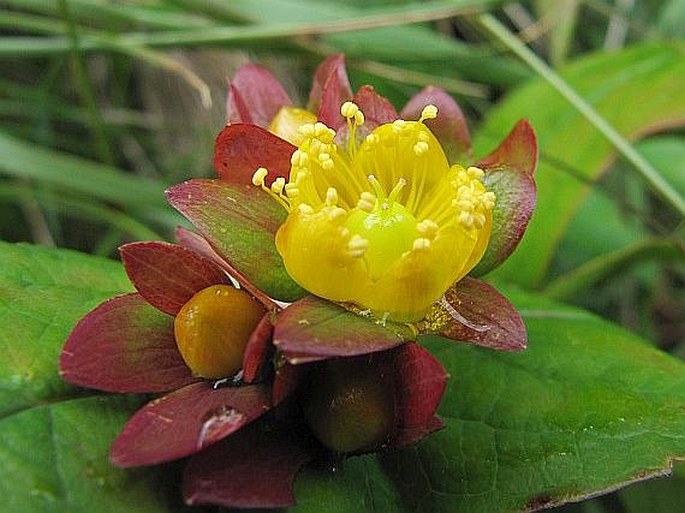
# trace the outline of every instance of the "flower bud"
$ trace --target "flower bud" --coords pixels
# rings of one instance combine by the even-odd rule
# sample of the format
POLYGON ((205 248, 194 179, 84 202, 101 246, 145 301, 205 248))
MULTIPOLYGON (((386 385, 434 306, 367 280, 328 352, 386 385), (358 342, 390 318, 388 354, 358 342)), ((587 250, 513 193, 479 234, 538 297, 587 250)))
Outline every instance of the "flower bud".
POLYGON ((264 307, 244 291, 228 285, 213 285, 198 292, 183 306, 175 318, 174 331, 178 349, 186 363, 195 375, 209 379, 229 377, 237 373, 241 368, 245 347, 251 334, 265 313, 264 307))
POLYGON ((319 365, 311 372, 308 383, 302 392, 304 413, 308 424, 318 439, 326 446, 336 452, 352 452, 374 448, 387 441, 395 424, 395 407, 394 388, 391 380, 373 358, 363 358, 330 360, 319 365))

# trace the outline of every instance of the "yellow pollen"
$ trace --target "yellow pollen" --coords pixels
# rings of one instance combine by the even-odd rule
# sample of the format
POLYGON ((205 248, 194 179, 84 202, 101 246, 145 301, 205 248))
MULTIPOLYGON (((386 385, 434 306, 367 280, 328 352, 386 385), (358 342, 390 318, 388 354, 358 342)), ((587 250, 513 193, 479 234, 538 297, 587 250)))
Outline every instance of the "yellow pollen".
POLYGON ((260 187, 264 186, 265 182, 265 179, 268 174, 268 170, 263 167, 259 167, 253 175, 252 180, 253 185, 260 187))
POLYGON ((433 221, 429 219, 426 219, 417 224, 417 230, 420 234, 424 236, 424 238, 430 239, 434 238, 437 233, 439 226, 433 221))
POLYGON ((283 191, 285 186, 285 179, 282 177, 277 177, 271 185, 271 191, 278 195, 282 194, 283 191))
POLYGON ((369 244, 368 240, 362 237, 355 233, 350 239, 348 243, 348 250, 350 255, 355 258, 359 258, 363 256, 368 248, 369 244))
POLYGON ((418 141, 413 147, 414 152, 417 156, 421 156, 428 152, 429 148, 428 142, 418 141))
POLYGON ((420 122, 427 120, 436 118, 438 113, 438 109, 435 105, 429 104, 423 108, 419 121, 420 122))
POLYGON ((368 213, 372 212, 375 206, 377 199, 375 195, 367 191, 361 192, 360 198, 357 204, 358 208, 368 213))
POLYGON ((330 207, 330 206, 334 206, 337 205, 338 201, 338 194, 336 189, 332 187, 327 188, 326 199, 326 205, 330 207))
POLYGON ((413 251, 421 251, 426 250, 430 247, 431 243, 430 239, 424 238, 419 238, 414 240, 412 247, 413 251))
POLYGON ((308 204, 306 203, 302 203, 297 206, 299 212, 305 215, 310 215, 314 213, 314 209, 308 204))
POLYGON ((359 107, 354 103, 350 101, 346 101, 348 102, 343 103, 341 107, 341 115, 348 119, 355 117, 356 113, 359 112, 359 107))
POLYGON ((327 214, 329 220, 333 222, 341 220, 346 217, 347 213, 345 209, 338 207, 330 207, 327 214))

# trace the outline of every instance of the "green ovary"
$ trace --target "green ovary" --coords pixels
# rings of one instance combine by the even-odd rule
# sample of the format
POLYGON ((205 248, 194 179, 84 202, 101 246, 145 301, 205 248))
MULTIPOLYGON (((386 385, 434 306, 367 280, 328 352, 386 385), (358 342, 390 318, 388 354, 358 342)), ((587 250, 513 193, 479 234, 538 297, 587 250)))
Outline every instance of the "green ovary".
POLYGON ((413 242, 419 235, 417 228, 417 222, 413 215, 402 205, 395 202, 385 208, 381 206, 369 213, 362 210, 356 210, 350 213, 345 223, 345 227, 349 229, 351 233, 357 234, 368 241, 368 247, 364 255, 364 259, 368 267, 368 273, 371 280, 378 280, 390 266, 405 253, 411 250, 413 242))

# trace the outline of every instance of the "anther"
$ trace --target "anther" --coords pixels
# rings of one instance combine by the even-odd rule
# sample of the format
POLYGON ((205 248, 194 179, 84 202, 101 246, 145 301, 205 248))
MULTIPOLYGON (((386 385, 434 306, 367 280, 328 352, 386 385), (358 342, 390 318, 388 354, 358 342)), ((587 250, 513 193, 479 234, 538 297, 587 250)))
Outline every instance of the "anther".
POLYGON ((412 249, 415 251, 421 251, 425 250, 429 248, 431 244, 430 240, 426 238, 418 238, 413 241, 412 249))
POLYGON ((478 167, 472 166, 467 169, 467 173, 470 179, 482 179, 484 175, 484 171, 478 167))
POLYGON ((313 214, 314 210, 309 204, 305 203, 301 203, 297 207, 300 213, 307 215, 313 214))
POLYGON ((356 234, 351 237, 348 243, 348 249, 350 256, 355 258, 359 258, 363 256, 367 250, 370 242, 357 234, 356 234))
POLYGON ((334 222, 340 220, 346 216, 348 212, 344 209, 339 207, 329 207, 327 214, 329 221, 334 222))
POLYGON ((372 212, 375 206, 376 202, 376 196, 371 193, 367 191, 361 192, 360 198, 357 204, 358 208, 368 213, 372 212))
POLYGON ((417 231, 426 238, 430 239, 434 238, 439 228, 438 224, 430 219, 425 219, 417 224, 417 231))
POLYGON ((435 105, 429 104, 424 107, 420 117, 419 122, 422 122, 426 120, 433 119, 437 117, 438 109, 435 105))
POLYGON ((282 177, 277 177, 271 185, 271 189, 275 194, 279 194, 280 195, 282 193, 285 186, 285 179, 282 177))
POLYGON ((365 118, 363 113, 360 109, 355 113, 354 118, 354 120, 357 126, 361 126, 365 123, 365 118))
POLYGON ((415 143, 413 147, 413 150, 416 156, 421 156, 425 154, 429 149, 428 143, 423 141, 418 141, 420 142, 415 143))
POLYGON ((287 183, 285 186, 285 192, 288 197, 289 198, 293 198, 299 195, 299 189, 296 184, 292 183, 287 183))
POLYGON ((263 167, 259 167, 255 172, 252 177, 252 184, 259 187, 263 187, 265 183, 265 179, 268 174, 268 170, 263 167))
POLYGON ((332 206, 336 206, 339 198, 338 199, 338 194, 336 189, 330 186, 327 190, 326 197, 325 201, 327 206, 331 207, 332 206))
POLYGON ((350 101, 347 101, 342 104, 340 112, 342 116, 348 119, 352 118, 356 116, 357 112, 359 112, 359 107, 354 103, 350 101))

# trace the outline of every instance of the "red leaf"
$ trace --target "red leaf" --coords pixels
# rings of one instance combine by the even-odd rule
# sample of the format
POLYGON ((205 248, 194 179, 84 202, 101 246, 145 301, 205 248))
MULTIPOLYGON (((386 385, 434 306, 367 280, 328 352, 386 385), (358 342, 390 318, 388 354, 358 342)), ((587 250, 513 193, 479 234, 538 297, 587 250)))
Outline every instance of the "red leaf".
POLYGON ((292 435, 283 429, 258 423, 225 440, 221 443, 192 457, 185 469, 183 483, 183 495, 188 505, 212 504, 233 508, 279 508, 291 506, 295 503, 292 491, 292 484, 296 474, 303 465, 312 458, 312 454, 293 441, 292 435))
POLYGON ((436 418, 435 414, 445 390, 448 375, 441 363, 426 350, 417 344, 410 342, 398 349, 396 354, 394 363, 396 374, 396 396, 398 431, 389 445, 394 446, 404 446, 419 440, 434 431, 443 427, 442 422, 436 418))
POLYGON ((493 229, 485 255, 470 275, 480 276, 489 272, 506 260, 516 248, 523 236, 533 213, 536 201, 536 188, 533 176, 537 161, 537 144, 535 134, 527 121, 521 120, 496 150, 477 164, 485 170, 484 182, 487 188, 496 194, 496 201, 493 213, 493 229))
POLYGON ((222 129, 215 140, 214 168, 216 173, 221 179, 231 182, 251 185, 254 172, 260 167, 269 169, 268 182, 279 176, 288 177, 290 172, 290 157, 297 148, 287 141, 278 137, 267 130, 254 125, 237 123, 228 125, 222 129))
POLYGON ((402 119, 413 120, 418 120, 425 105, 433 104, 439 109, 437 118, 424 121, 425 125, 430 129, 440 142, 450 163, 464 163, 471 160, 471 140, 464 116, 460 108, 453 98, 443 90, 432 86, 428 86, 410 99, 400 114, 402 119))
POLYGON ((511 351, 518 351, 526 348, 527 338, 525 326, 521 318, 511 303, 494 288, 490 285, 477 279, 465 277, 446 292, 445 297, 447 304, 444 308, 446 315, 453 316, 453 320, 439 330, 439 334, 457 341, 471 343, 493 349, 511 351))
POLYGON ((224 387, 214 388, 211 382, 203 381, 182 388, 147 404, 132 416, 113 444, 110 457, 113 463, 121 467, 129 467, 150 465, 185 457, 221 440, 257 418, 270 409, 269 389, 261 385, 250 385, 238 387, 224 387))
POLYGON ((379 125, 391 122, 398 119, 398 115, 392 104, 385 98, 376 92, 372 86, 366 85, 361 87, 354 96, 353 101, 363 112, 365 119, 365 125, 369 124, 369 129, 372 129, 379 125))
POLYGON ((64 380, 77 385, 111 392, 128 393, 151 393, 168 391, 196 381, 177 350, 173 332, 173 318, 160 312, 151 306, 138 294, 129 294, 110 299, 97 307, 79 321, 66 342, 60 357, 60 374, 64 380))
POLYGON ((268 312, 259 323, 251 335, 247 343, 243 359, 243 380, 247 383, 252 383, 260 374, 263 366, 267 363, 273 348, 271 344, 273 330, 273 326, 270 320, 270 315, 268 312))
POLYGON ((406 340, 405 333, 395 331, 389 326, 383 326, 370 319, 359 316, 333 303, 314 296, 308 296, 291 305, 278 315, 275 323, 274 338, 274 345, 283 352, 286 358, 293 364, 303 363, 310 361, 307 357, 345 357, 361 355, 384 350, 400 345, 406 340))
POLYGON ((527 120, 520 120, 498 147, 487 156, 480 160, 477 165, 483 169, 490 168, 498 168, 502 167, 515 169, 532 176, 536 169, 538 157, 538 149, 536 136, 534 131, 527 120))
POLYGON ((254 124, 266 128, 282 106, 291 104, 292 102, 278 80, 267 70, 256 64, 248 63, 239 69, 232 80, 228 82, 229 91, 227 101, 227 123, 233 123, 237 122, 254 124))
POLYGON ((250 283, 271 297, 284 301, 294 301, 306 294, 288 275, 275 246, 274 235, 286 216, 286 211, 275 201, 266 194, 253 186, 240 185, 219 180, 191 180, 167 189, 167 198, 174 207, 193 223, 201 234, 228 265, 236 270, 250 283))
POLYGON ((141 295, 153 306, 170 315, 176 315, 183 305, 196 293, 209 286, 228 282, 226 275, 210 261, 194 252, 177 245, 161 242, 138 242, 125 245, 119 248, 123 264, 130 279, 141 295))
POLYGON ((340 114, 340 105, 352 97, 352 92, 345 66, 345 59, 343 54, 337 54, 329 57, 320 64, 315 72, 308 104, 308 111, 317 112, 317 119, 332 128, 336 128, 344 121, 340 114))

